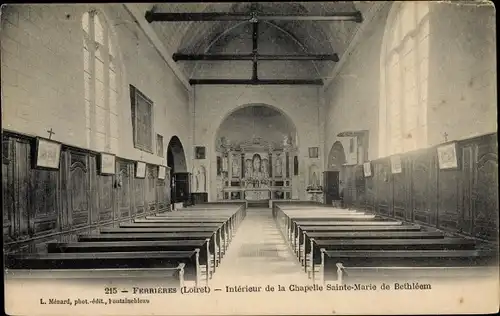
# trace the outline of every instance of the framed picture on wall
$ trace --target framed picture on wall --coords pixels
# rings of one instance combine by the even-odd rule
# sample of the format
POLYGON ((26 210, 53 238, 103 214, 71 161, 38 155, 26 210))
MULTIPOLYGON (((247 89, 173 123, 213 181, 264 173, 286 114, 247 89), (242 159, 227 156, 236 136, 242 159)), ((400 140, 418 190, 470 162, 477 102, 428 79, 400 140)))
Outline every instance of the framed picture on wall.
POLYGON ((392 155, 390 159, 391 163, 391 173, 394 174, 398 174, 402 172, 402 170, 401 157, 398 155, 394 155, 393 157, 392 155))
POLYGON ((146 163, 142 162, 136 162, 135 175, 136 178, 145 178, 146 176, 146 163))
POLYGON ((36 150, 35 161, 35 168, 46 169, 59 169, 60 161, 61 143, 43 138, 37 138, 36 141, 35 152, 36 150))
POLYGON ((164 166, 159 166, 158 173, 158 179, 164 180, 166 176, 166 167, 164 166))
POLYGON ((437 147, 439 168, 442 169, 454 169, 458 168, 458 162, 456 150, 456 143, 452 143, 444 145, 437 147))
POLYGON ((206 157, 206 148, 202 146, 195 146, 195 159, 205 159, 206 157))
POLYGON ((369 162, 365 162, 364 164, 363 162, 363 167, 364 175, 365 177, 369 177, 372 176, 371 163, 369 162))
POLYGON ((309 147, 309 158, 318 158, 319 154, 318 151, 318 147, 309 147))
POLYGON ((107 153, 100 153, 100 173, 103 175, 114 175, 115 173, 115 155, 107 153))

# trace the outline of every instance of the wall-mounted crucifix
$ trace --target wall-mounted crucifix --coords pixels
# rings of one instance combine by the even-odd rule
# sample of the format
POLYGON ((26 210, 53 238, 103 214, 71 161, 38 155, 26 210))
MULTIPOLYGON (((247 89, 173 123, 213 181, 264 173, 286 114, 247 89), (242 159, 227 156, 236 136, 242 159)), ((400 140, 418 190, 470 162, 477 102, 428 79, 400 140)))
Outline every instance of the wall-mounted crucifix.
POLYGON ((49 141, 54 133, 55 135, 55 132, 53 132, 52 128, 49 130, 46 131, 49 133, 49 141))

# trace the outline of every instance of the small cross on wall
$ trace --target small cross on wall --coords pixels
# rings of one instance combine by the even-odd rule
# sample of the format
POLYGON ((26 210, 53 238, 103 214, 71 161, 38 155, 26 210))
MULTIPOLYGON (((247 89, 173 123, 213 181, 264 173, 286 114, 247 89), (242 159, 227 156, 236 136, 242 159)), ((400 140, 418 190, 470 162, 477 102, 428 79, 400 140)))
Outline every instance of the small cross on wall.
POLYGON ((55 132, 53 132, 52 128, 49 130, 46 131, 49 133, 49 141, 54 133, 55 135, 55 132))
POLYGON ((448 135, 445 131, 443 134, 444 140, 446 143, 448 140, 448 135))

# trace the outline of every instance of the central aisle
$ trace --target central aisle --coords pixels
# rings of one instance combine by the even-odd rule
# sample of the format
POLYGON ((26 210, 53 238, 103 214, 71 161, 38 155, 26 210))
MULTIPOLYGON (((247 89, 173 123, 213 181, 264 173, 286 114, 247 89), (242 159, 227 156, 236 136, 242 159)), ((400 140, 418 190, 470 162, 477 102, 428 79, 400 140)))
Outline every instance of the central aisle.
POLYGON ((234 237, 221 264, 214 275, 210 283, 214 286, 222 286, 230 284, 266 284, 312 284, 284 239, 272 216, 271 210, 267 208, 248 208, 246 217, 241 224, 234 237))
POLYGON ((221 264, 217 269, 209 283, 213 291, 206 309, 207 313, 220 314, 274 315, 281 314, 332 314, 332 293, 297 290, 297 287, 309 287, 313 284, 301 267, 292 251, 288 246, 283 237, 273 218, 271 209, 265 208, 248 208, 246 217, 240 225, 221 264))

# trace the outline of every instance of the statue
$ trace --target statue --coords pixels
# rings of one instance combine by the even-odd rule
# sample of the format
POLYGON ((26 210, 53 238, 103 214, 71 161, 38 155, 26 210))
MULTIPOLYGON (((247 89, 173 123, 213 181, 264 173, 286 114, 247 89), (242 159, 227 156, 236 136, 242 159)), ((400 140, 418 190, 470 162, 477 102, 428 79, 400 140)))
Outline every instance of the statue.
POLYGON ((283 142, 283 146, 287 147, 285 146, 289 145, 289 139, 288 135, 285 135, 284 138, 283 142))
POLYGON ((244 173, 245 178, 251 178, 252 176, 252 160, 250 159, 246 159, 245 162, 245 175, 244 173))
POLYGON ((258 154, 254 154, 252 161, 253 169, 253 178, 257 180, 259 180, 263 178, 263 174, 261 168, 262 163, 261 156, 258 154))
POLYGON ((280 177, 282 176, 282 162, 281 155, 279 153, 276 155, 275 166, 275 176, 280 177))
POLYGON ((235 156, 232 161, 232 177, 235 178, 239 178, 240 176, 240 172, 239 167, 238 158, 235 156))
POLYGON ((269 177, 269 173, 268 171, 269 167, 269 163, 268 159, 263 159, 262 162, 262 173, 264 178, 268 178, 269 177))
POLYGON ((311 185, 315 188, 317 188, 319 186, 317 182, 317 177, 316 172, 313 172, 312 176, 311 185))
POLYGON ((197 173, 195 176, 195 192, 199 192, 199 180, 200 172, 198 168, 197 173))
POLYGON ((207 191, 206 186, 206 170, 204 166, 200 166, 200 168, 198 172, 199 177, 198 181, 200 189, 200 192, 205 192, 207 191))

